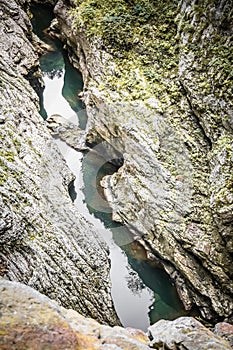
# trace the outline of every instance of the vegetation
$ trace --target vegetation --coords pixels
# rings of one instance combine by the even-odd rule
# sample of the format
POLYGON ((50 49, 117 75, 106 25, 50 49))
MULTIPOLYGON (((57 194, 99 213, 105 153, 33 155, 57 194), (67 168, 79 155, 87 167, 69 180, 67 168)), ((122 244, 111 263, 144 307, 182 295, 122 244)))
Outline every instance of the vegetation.
MULTIPOLYGON (((205 128, 216 138, 221 131, 220 125, 227 116, 220 106, 215 105, 214 101, 218 104, 218 98, 223 98, 227 102, 231 102, 232 97, 232 67, 233 47, 229 24, 232 20, 233 9, 227 7, 217 20, 216 11, 216 4, 214 0, 203 1, 199 4, 188 7, 184 13, 177 6, 178 2, 166 0, 161 1, 135 0, 113 0, 110 6, 108 1, 92 0, 76 0, 76 7, 73 11, 74 22, 78 32, 83 31, 92 42, 101 50, 106 51, 111 55, 108 63, 113 67, 110 74, 106 78, 97 88, 103 91, 107 95, 109 91, 116 91, 123 98, 129 101, 140 99, 148 103, 150 97, 155 98, 157 111, 164 113, 168 122, 177 130, 189 151, 194 166, 192 187, 196 197, 198 205, 194 209, 194 217, 207 225, 211 225, 212 215, 208 208, 208 187, 209 167, 207 155, 209 147, 205 132, 205 128), (186 89, 182 91, 178 79, 179 54, 183 55, 182 61, 185 65, 182 79, 186 89), (187 90, 192 97, 192 108, 200 114, 205 123, 202 129, 186 98, 187 90), (194 146, 202 142, 205 147, 198 149, 194 146), (181 32, 182 38, 178 37, 181 32)), ((163 155, 157 155, 160 161, 168 165, 169 170, 176 176, 175 170, 178 165, 173 163, 174 155, 167 150, 163 155)))
POLYGON ((116 63, 115 74, 107 77, 106 85, 101 87, 117 91, 124 91, 128 92, 128 99, 145 99, 151 97, 151 95, 159 96, 162 101, 165 90, 171 90, 171 96, 176 96, 178 89, 169 79, 170 76, 175 76, 177 72, 178 54, 178 48, 176 40, 176 26, 174 22, 177 9, 177 1, 172 2, 168 0, 161 1, 135 0, 128 1, 124 0, 115 0, 111 2, 111 8, 108 1, 92 0, 88 0, 84 1, 76 0, 77 6, 73 12, 77 28, 84 27, 89 38, 93 40, 97 39, 104 50, 114 56, 114 62, 116 63))
MULTIPOLYGON (((176 80, 178 64, 179 46, 177 32, 177 24, 179 20, 177 8, 178 1, 118 0, 113 0, 110 5, 108 1, 94 0, 76 0, 76 7, 73 11, 74 21, 77 29, 84 28, 89 39, 94 41, 114 57, 115 69, 115 74, 110 74, 101 88, 106 91, 111 90, 119 92, 124 91, 126 99, 130 100, 141 99, 145 100, 153 95, 166 105, 172 103, 176 104, 180 97, 180 87, 176 80)), ((218 24, 210 11, 205 12, 206 4, 194 6, 193 11, 187 16, 180 19, 179 30, 187 36, 187 43, 181 49, 184 55, 193 55, 193 70, 198 89, 206 95, 213 94, 217 97, 229 96, 233 76, 232 63, 233 51, 232 38, 229 32, 229 24, 232 20, 233 11, 230 7, 225 12, 218 24), (205 36, 206 28, 212 30, 211 35, 205 36), (194 15, 195 21, 191 20, 194 15), (201 39, 204 33, 204 40, 201 39)), ((209 6, 215 5, 210 2, 209 6)))
MULTIPOLYGON (((233 18, 233 8, 225 8, 218 20, 216 18, 212 18, 214 11, 205 11, 206 6, 194 6, 195 16, 195 21, 191 21, 190 17, 182 18, 181 19, 179 30, 183 32, 187 33, 187 43, 182 49, 184 55, 192 53, 195 63, 192 68, 196 75, 195 77, 198 90, 200 87, 205 95, 213 94, 219 98, 225 97, 227 100, 232 93, 232 88, 233 70, 232 66, 233 54, 233 37, 230 29, 233 18)), ((209 2, 209 6, 213 6, 209 2)), ((190 16, 194 16, 192 12, 190 16)))

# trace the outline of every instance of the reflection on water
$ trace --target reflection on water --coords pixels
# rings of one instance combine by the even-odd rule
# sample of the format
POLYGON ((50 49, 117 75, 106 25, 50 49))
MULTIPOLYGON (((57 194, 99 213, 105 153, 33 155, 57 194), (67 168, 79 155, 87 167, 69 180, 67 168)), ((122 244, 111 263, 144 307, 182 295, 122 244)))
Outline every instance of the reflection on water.
MULTIPOLYGON (((103 176, 113 173, 117 168, 109 162, 100 168, 100 164, 104 164, 104 160, 93 152, 90 152, 83 157, 82 166, 85 201, 90 213, 103 222, 106 228, 109 228, 112 233, 112 238, 115 244, 121 247, 121 254, 124 254, 126 265, 131 267, 125 275, 126 285, 123 287, 116 283, 116 290, 113 289, 113 295, 115 304, 119 315, 122 315, 123 325, 136 327, 135 323, 140 320, 143 314, 148 313, 150 325, 162 318, 167 319, 173 319, 186 313, 181 302, 178 297, 176 289, 172 284, 167 274, 163 269, 159 268, 157 262, 148 261, 144 248, 136 241, 132 241, 132 236, 126 227, 111 220, 111 212, 106 209, 107 203, 105 200, 104 205, 100 206, 100 198, 102 195, 102 189, 99 183, 103 176), (127 295, 127 289, 131 291, 127 295), (150 305, 148 310, 148 300, 150 305)), ((119 274, 116 269, 114 273, 116 279, 119 274)), ((146 323, 139 328, 146 329, 147 323, 146 323)))
MULTIPOLYGON (((83 154, 74 150, 60 140, 55 140, 72 172, 76 175, 76 179, 69 187, 70 196, 81 213, 96 229, 97 234, 107 242, 110 251, 111 267, 112 296, 117 313, 123 325, 144 330, 151 324, 162 318, 171 319, 185 314, 174 287, 165 272, 147 260, 144 249, 136 242, 132 242, 132 236, 126 227, 111 220, 111 211, 104 197, 100 181, 106 174, 114 173, 117 169, 111 164, 106 162, 94 152, 83 154)), ((82 111, 82 104, 78 97, 78 93, 82 90, 83 84, 80 73, 71 66, 60 42, 51 40, 43 31, 49 24, 53 17, 51 11, 42 6, 35 6, 33 10, 34 15, 33 25, 37 34, 50 45, 51 51, 41 57, 40 61, 45 85, 45 89, 41 101, 41 113, 44 118, 53 114, 59 114, 79 125, 84 129, 86 124, 86 115, 82 111)))
POLYGON ((32 6, 33 17, 32 22, 34 30, 41 40, 45 41, 51 49, 39 59, 45 85, 45 89, 42 96, 40 96, 40 104, 41 108, 40 112, 44 119, 45 119, 53 114, 60 114, 84 129, 86 125, 86 114, 82 112, 83 108, 82 102, 78 97, 79 92, 83 90, 83 84, 82 77, 79 71, 73 68, 68 59, 67 54, 63 49, 62 44, 59 40, 52 39, 46 34, 46 30, 54 17, 53 13, 51 8, 42 6, 32 6), (77 116, 79 113, 79 119, 77 116))
MULTIPOLYGON (((109 255, 111 262, 110 276, 112 285, 111 293, 118 316, 125 327, 133 327, 146 330, 150 323, 149 315, 150 307, 154 299, 154 294, 152 290, 145 285, 137 272, 130 265, 126 254, 114 241, 112 231, 104 225, 103 221, 94 216, 88 208, 88 199, 85 195, 85 189, 86 187, 84 183, 88 186, 89 181, 94 184, 96 182, 84 177, 88 174, 83 172, 83 167, 85 160, 83 163, 83 154, 76 151, 57 138, 55 141, 60 149, 69 167, 76 177, 73 184, 73 193, 70 187, 70 192, 74 199, 74 203, 77 207, 79 211, 87 220, 93 224, 99 237, 101 237, 107 244, 109 248, 109 255)), ((109 218, 108 226, 113 226, 109 218)))

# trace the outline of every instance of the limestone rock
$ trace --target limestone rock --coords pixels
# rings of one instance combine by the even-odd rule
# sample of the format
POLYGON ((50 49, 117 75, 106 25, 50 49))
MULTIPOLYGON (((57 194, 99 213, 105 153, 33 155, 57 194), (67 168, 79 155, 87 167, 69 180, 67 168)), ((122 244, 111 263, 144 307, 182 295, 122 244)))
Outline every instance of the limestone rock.
POLYGON ((149 340, 144 332, 137 330, 129 330, 118 327, 111 327, 102 325, 91 318, 86 318, 71 309, 66 309, 60 306, 54 301, 30 288, 20 283, 11 282, 0 279, 0 310, 1 314, 0 323, 0 346, 1 350, 40 350, 44 349, 51 350, 75 350, 79 349, 96 350, 111 350, 149 350, 149 340))
POLYGON ((216 324, 214 328, 214 333, 219 336, 227 340, 230 344, 232 348, 233 346, 233 325, 225 322, 221 322, 221 323, 216 324))
POLYGON ((190 350, 205 350, 209 349, 214 350, 224 350, 231 349, 230 344, 219 337, 218 336, 214 336, 212 332, 205 327, 199 322, 193 318, 189 317, 182 317, 173 321, 169 321, 161 320, 149 328, 150 337, 152 338, 151 345, 154 349, 161 350, 166 348, 168 350, 181 350, 185 349, 190 350))
POLYGON ((58 305, 58 303, 39 293, 29 287, 19 283, 7 281, 0 278, 0 310, 1 314, 0 323, 0 346, 1 350, 40 350, 44 349, 51 350, 70 350, 74 349, 103 350, 141 350, 158 349, 181 350, 185 349, 190 350, 223 350, 231 349, 229 344, 218 336, 214 334, 195 319, 191 318, 183 317, 173 321, 169 321, 161 320, 149 328, 149 333, 150 341, 147 335, 140 330, 130 328, 126 329, 116 326, 112 328, 101 324, 90 318, 86 318, 75 311, 70 309, 66 309, 58 305))
POLYGON ((70 121, 65 118, 61 116, 56 114, 51 116, 46 120, 48 128, 52 131, 52 136, 57 137, 67 143, 68 145, 77 150, 87 150, 88 148, 89 147, 85 146, 86 136, 86 132, 81 129, 72 121, 70 121))
POLYGON ((232 106, 229 61, 232 56, 230 49, 232 26, 229 0, 221 1, 216 5, 213 1, 202 0, 197 5, 195 1, 185 0, 179 2, 178 13, 175 2, 143 2, 143 8, 138 12, 126 2, 115 3, 116 17, 112 16, 105 1, 97 1, 98 5, 83 0, 80 7, 72 2, 59 0, 54 8, 62 38, 70 48, 72 62, 81 70, 84 80, 84 91, 83 96, 89 118, 87 139, 91 138, 93 143, 106 142, 123 155, 124 163, 117 172, 102 181, 107 198, 113 210, 113 218, 127 224, 136 237, 142 238, 149 251, 161 259, 177 286, 180 295, 187 309, 197 306, 205 319, 230 318, 233 312, 232 227, 232 106), (98 10, 98 21, 93 20, 94 12, 98 10))
POLYGON ((0 4, 1 23, 0 30, 0 85, 1 97, 0 104, 1 108, 0 139, 0 275, 10 280, 21 281, 54 299, 64 306, 71 307, 85 315, 91 316, 104 323, 119 324, 112 302, 110 287, 108 251, 104 242, 97 237, 94 227, 86 221, 73 205, 68 193, 68 187, 73 178, 53 140, 42 118, 39 114, 39 99, 32 87, 38 87, 35 83, 40 75, 38 58, 31 43, 32 35, 30 22, 25 12, 19 6, 17 2, 3 0, 0 4))

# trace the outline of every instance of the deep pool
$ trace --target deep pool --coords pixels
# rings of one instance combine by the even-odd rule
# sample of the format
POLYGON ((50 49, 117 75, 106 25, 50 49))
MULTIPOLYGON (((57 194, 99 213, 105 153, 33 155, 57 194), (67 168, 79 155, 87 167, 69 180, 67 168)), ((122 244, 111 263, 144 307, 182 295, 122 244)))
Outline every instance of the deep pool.
MULTIPOLYGON (((96 205, 100 197, 96 189, 100 189, 100 180, 104 175, 113 173, 117 169, 112 165, 108 163, 101 166, 104 162, 102 157, 93 152, 83 153, 76 151, 57 138, 56 142, 68 165, 77 178, 69 189, 71 197, 78 209, 95 227, 97 232, 108 244, 110 253, 111 265, 112 296, 117 313, 124 327, 133 327, 145 330, 151 324, 162 318, 167 319, 173 319, 186 313, 179 299, 175 288, 166 273, 151 262, 147 260, 144 249, 136 242, 132 241, 130 233, 127 228, 112 221, 110 210, 101 210, 100 205, 96 205)), ((86 125, 86 115, 83 111, 84 107, 77 94, 82 90, 83 86, 82 76, 69 62, 67 54, 59 41, 50 39, 43 30, 48 27, 53 17, 52 9, 44 6, 35 6, 31 8, 34 15, 32 22, 35 33, 51 47, 51 51, 42 56, 40 61, 45 87, 44 93, 41 97, 41 114, 45 119, 53 114, 59 114, 70 120, 84 129, 86 125)))

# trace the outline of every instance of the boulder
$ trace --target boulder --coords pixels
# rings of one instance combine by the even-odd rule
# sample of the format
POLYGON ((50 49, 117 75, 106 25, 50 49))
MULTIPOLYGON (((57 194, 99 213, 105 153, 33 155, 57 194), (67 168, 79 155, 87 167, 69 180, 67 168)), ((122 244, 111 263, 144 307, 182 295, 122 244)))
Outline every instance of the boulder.
POLYGON ((173 321, 161 320, 149 328, 149 332, 151 340, 151 345, 154 349, 161 350, 166 348, 168 350, 212 350, 224 350, 231 349, 230 344, 218 336, 213 334, 212 332, 195 319, 191 317, 181 317, 173 321))
POLYGON ((27 286, 16 282, 9 282, 0 278, 0 310, 1 314, 0 321, 0 346, 1 350, 41 350, 45 349, 50 350, 79 350, 83 349, 92 350, 149 350, 149 340, 144 332, 137 330, 128 330, 117 326, 112 328, 108 326, 102 325, 93 319, 84 317, 75 311, 70 309, 66 309, 58 305, 58 303, 39 293, 27 286))

